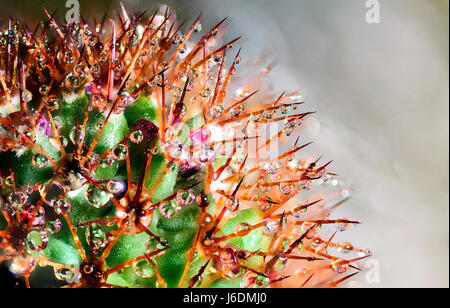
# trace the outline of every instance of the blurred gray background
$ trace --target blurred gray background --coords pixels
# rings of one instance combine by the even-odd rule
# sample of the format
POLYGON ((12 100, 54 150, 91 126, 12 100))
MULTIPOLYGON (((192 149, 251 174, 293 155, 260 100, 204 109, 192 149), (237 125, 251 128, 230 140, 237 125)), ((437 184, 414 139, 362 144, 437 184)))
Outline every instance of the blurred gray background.
MULTIPOLYGON (((360 220, 364 223, 345 235, 357 246, 369 247, 374 253, 372 259, 379 263, 380 283, 373 284, 362 274, 352 286, 375 287, 449 287, 449 132, 449 0, 380 0, 381 19, 379 24, 367 24, 365 0, 171 0, 163 1, 125 0, 132 11, 147 9, 151 11, 162 3, 168 4, 183 18, 192 19, 202 11, 204 28, 228 15, 231 23, 227 37, 243 34, 244 39, 242 43, 244 60, 264 53, 268 60, 279 60, 270 80, 278 91, 300 89, 304 94, 307 109, 318 111, 305 130, 306 139, 315 139, 314 149, 334 161, 332 170, 344 176, 355 188, 352 200, 339 210, 339 215, 360 220)), ((0 0, 0 18, 15 17, 43 17, 42 8, 58 9, 57 17, 62 22, 66 9, 64 0, 34 1, 14 0, 0 0)), ((80 1, 81 14, 87 18, 111 9, 119 9, 118 1, 80 1)))

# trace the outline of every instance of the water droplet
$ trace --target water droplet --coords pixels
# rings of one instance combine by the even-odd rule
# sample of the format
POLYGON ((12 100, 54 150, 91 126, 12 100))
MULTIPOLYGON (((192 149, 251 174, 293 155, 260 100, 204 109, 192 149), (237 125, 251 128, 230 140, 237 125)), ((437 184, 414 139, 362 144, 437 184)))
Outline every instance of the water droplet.
POLYGON ((42 185, 39 190, 41 195, 47 202, 51 204, 54 200, 59 200, 65 193, 66 192, 64 188, 61 184, 54 182, 47 185, 42 185))
POLYGON ((25 192, 21 191, 14 191, 9 198, 9 202, 10 201, 12 206, 16 208, 19 208, 25 204, 28 198, 28 196, 25 192))
POLYGON ((99 163, 102 168, 107 168, 111 167, 114 161, 111 157, 104 157, 106 158, 102 158, 99 163))
POLYGON ((214 148, 206 144, 205 144, 203 145, 202 145, 200 150, 194 152, 194 159, 197 163, 204 164, 208 164, 215 160, 215 152, 214 148))
POLYGON ((294 188, 292 183, 281 183, 279 186, 279 188, 280 192, 284 195, 290 195, 296 189, 294 188))
POLYGON ((145 259, 140 259, 142 260, 135 261, 133 264, 133 268, 136 275, 142 278, 149 278, 155 275, 156 270, 155 269, 153 265, 149 260, 145 259))
POLYGON ((164 255, 165 251, 166 250, 162 250, 166 247, 161 243, 163 243, 167 244, 167 241, 163 239, 161 239, 161 242, 156 239, 157 238, 151 237, 147 240, 146 245, 146 253, 151 256, 156 258, 161 256, 164 255))
POLYGON ((165 140, 168 141, 169 141, 174 137, 175 133, 173 129, 174 128, 169 127, 167 128, 166 129, 164 135, 165 140))
POLYGON ((303 206, 301 206, 296 208, 295 208, 291 210, 291 212, 292 216, 298 219, 300 219, 304 217, 307 211, 307 208, 303 206))
POLYGON ((204 208, 208 207, 210 203, 210 199, 208 195, 203 193, 198 194, 196 198, 196 202, 197 204, 200 208, 204 208))
POLYGON ((86 264, 83 268, 83 272, 88 275, 92 274, 92 273, 94 269, 92 265, 88 264, 86 264))
POLYGON ((168 81, 166 76, 164 74, 160 74, 158 75, 154 78, 154 82, 158 87, 162 87, 166 85, 168 81))
POLYGON ((61 199, 59 200, 54 200, 51 204, 55 209, 58 215, 65 215, 69 213, 71 209, 71 204, 67 200, 61 199))
POLYGON ((210 114, 213 119, 218 117, 223 113, 225 109, 220 105, 215 105, 217 106, 213 106, 210 111, 210 114))
POLYGON ((58 109, 59 107, 59 105, 57 97, 55 95, 51 95, 46 101, 46 106, 49 111, 54 111, 58 109))
POLYGON ((272 207, 272 203, 264 200, 258 200, 257 203, 258 208, 263 212, 268 212, 272 207))
POLYGON ((268 163, 263 167, 266 169, 266 173, 270 175, 273 174, 275 174, 277 172, 281 165, 280 162, 276 161, 277 162, 268 163))
POLYGON ((128 149, 124 144, 120 144, 116 146, 113 151, 113 157, 118 160, 121 161, 125 160, 128 154, 128 149))
POLYGON ((185 104, 183 103, 177 103, 174 109, 173 113, 176 118, 180 118, 186 114, 187 108, 185 104))
POLYGON ((278 219, 268 219, 265 224, 265 226, 270 233, 277 233, 280 229, 280 223, 278 219))
POLYGON ((230 211, 234 212, 238 210, 240 206, 240 200, 239 202, 238 198, 233 198, 233 200, 228 200, 226 204, 227 209, 230 211))
POLYGON ((141 130, 136 130, 130 134, 130 140, 135 143, 139 143, 143 141, 144 137, 144 136, 141 130))
POLYGON ((68 74, 65 80, 65 86, 69 89, 74 89, 80 86, 80 82, 79 78, 72 73, 71 73, 69 74, 68 74))
POLYGON ((46 248, 48 241, 48 237, 46 233, 42 231, 32 230, 34 231, 29 232, 26 237, 26 244, 28 248, 32 251, 40 251, 46 248))
POLYGON ((202 26, 201 23, 197 23, 194 28, 193 31, 193 32, 197 32, 196 33, 201 31, 202 30, 202 26))
POLYGON ((180 157, 185 151, 184 147, 183 146, 180 142, 176 141, 174 142, 172 142, 167 145, 167 152, 170 157, 174 159, 180 158, 180 157))
POLYGON ((237 117, 241 115, 244 110, 244 105, 242 104, 240 104, 234 107, 229 110, 230 114, 234 117, 237 117))
POLYGON ((12 263, 10 267, 11 272, 22 276, 29 274, 31 274, 34 270, 36 265, 36 261, 35 260, 31 255, 27 254, 21 254, 14 258, 12 263))
POLYGON ((58 280, 65 281, 68 283, 73 283, 75 280, 76 276, 75 272, 71 269, 68 268, 56 267, 55 266, 54 271, 55 276, 58 280))
POLYGON ((345 219, 342 219, 336 220, 335 227, 337 230, 343 232, 349 229, 350 228, 350 224, 346 222, 348 220, 344 218, 345 219))
POLYGON ((340 274, 345 272, 348 270, 349 266, 348 262, 347 261, 342 259, 337 259, 339 260, 336 260, 331 263, 331 267, 333 271, 340 274))
POLYGON ((5 180, 5 184, 8 186, 13 186, 14 184, 14 180, 12 176, 8 176, 5 180))
POLYGON ((111 195, 106 192, 95 185, 93 184, 89 184, 85 195, 87 202, 91 205, 96 208, 100 208, 104 206, 110 199, 111 195))
POLYGON ((350 242, 343 242, 338 245, 338 251, 344 253, 348 253, 352 251, 353 251, 354 247, 353 246, 350 242))
POLYGON ((48 93, 49 87, 46 85, 41 85, 39 88, 39 93, 43 95, 46 95, 48 93))
POLYGON ((99 132, 102 130, 104 125, 103 122, 100 122, 96 124, 95 127, 96 131, 99 132))
POLYGON ((106 238, 106 234, 102 227, 98 224, 95 224, 95 223, 87 227, 85 237, 86 235, 86 241, 91 244, 95 251, 101 248, 102 248, 105 243, 106 238))
POLYGON ((82 143, 84 139, 84 132, 82 128, 78 126, 78 127, 76 126, 72 128, 69 133, 69 137, 73 144, 77 143, 78 144, 82 143))
POLYGON ((313 226, 314 228, 314 223, 309 222, 306 222, 302 223, 300 230, 301 233, 304 234, 309 231, 313 226))
POLYGON ((72 51, 67 49, 67 50, 64 51, 64 55, 63 59, 64 63, 68 65, 73 64, 74 60, 73 52, 72 51))
POLYGON ((92 103, 93 107, 98 109, 102 110, 106 107, 106 103, 107 103, 106 99, 103 95, 99 94, 100 95, 96 95, 92 96, 92 103))
POLYGON ((181 205, 186 206, 191 205, 195 199, 195 195, 193 190, 192 189, 188 189, 186 190, 181 190, 177 192, 177 200, 181 205))
POLYGON ((47 231, 51 234, 55 234, 59 233, 62 227, 62 222, 60 221, 61 220, 57 218, 54 220, 48 221, 47 225, 46 230, 47 231))
POLYGON ((85 66, 83 64, 79 64, 77 65, 76 65, 74 70, 76 75, 80 78, 82 79, 86 79, 88 77, 89 69, 85 66))
POLYGON ((38 153, 33 156, 32 161, 33 166, 37 167, 38 168, 44 168, 48 163, 48 159, 45 155, 38 153))
POLYGON ((134 98, 127 92, 122 92, 117 98, 116 107, 115 112, 118 113, 125 109, 134 102, 134 98))
POLYGON ((351 197, 352 193, 352 190, 348 188, 344 188, 340 190, 341 197, 342 197, 346 199, 350 197, 351 197))
POLYGON ((22 91, 22 100, 26 103, 30 102, 32 100, 33 96, 31 92, 28 90, 26 89, 22 91))
POLYGON ((59 139, 62 147, 64 148, 68 145, 68 141, 66 137, 62 136, 60 136, 59 139))
POLYGON ((170 218, 175 217, 179 210, 179 207, 177 203, 173 200, 169 200, 164 202, 159 206, 159 210, 161 214, 167 218, 170 218))
POLYGON ((110 193, 115 194, 119 193, 124 187, 123 183, 119 181, 112 180, 107 183, 107 189, 110 193))

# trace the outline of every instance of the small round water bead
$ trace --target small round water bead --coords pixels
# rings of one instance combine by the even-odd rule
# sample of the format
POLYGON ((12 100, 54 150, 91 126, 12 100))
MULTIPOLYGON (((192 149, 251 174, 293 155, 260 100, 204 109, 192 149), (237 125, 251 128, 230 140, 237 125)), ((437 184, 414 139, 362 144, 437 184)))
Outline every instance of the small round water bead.
POLYGON ((187 206, 192 204, 195 199, 195 194, 193 190, 191 189, 187 189, 185 190, 179 190, 177 193, 177 200, 180 205, 187 206))
POLYGON ((71 203, 63 199, 58 199, 60 200, 53 200, 51 204, 55 209, 57 213, 57 214, 62 215, 68 214, 69 213, 71 209, 71 203))
POLYGON ((56 279, 70 283, 74 282, 74 281, 76 277, 76 273, 72 269, 61 267, 55 267, 54 270, 54 272, 56 279))
POLYGON ((146 253, 151 256, 156 258, 162 256, 165 252, 165 250, 162 250, 166 247, 163 245, 167 244, 167 240, 161 238, 159 242, 155 237, 151 237, 147 240, 146 245, 146 253))
POLYGON ((342 259, 337 259, 339 260, 336 260, 331 263, 331 267, 333 271, 340 274, 345 272, 349 269, 349 265, 347 261, 342 259))
POLYGON ((159 206, 159 210, 162 215, 167 218, 171 218, 177 215, 178 212, 180 208, 179 207, 178 203, 174 200, 169 200, 164 202, 159 206))
POLYGON ((343 232, 349 229, 350 228, 350 224, 347 222, 346 223, 347 219, 343 218, 345 219, 340 219, 336 221, 335 226, 335 228, 339 231, 343 232))
POLYGON ((55 234, 59 233, 62 227, 62 223, 60 219, 57 218, 53 220, 47 222, 46 231, 51 234, 55 234))
POLYGON ((113 153, 114 158, 120 161, 121 161, 125 160, 128 154, 128 150, 127 146, 123 144, 119 144, 114 148, 113 153))
POLYGON ((141 277, 142 278, 149 278, 154 276, 156 272, 155 268, 151 262, 149 260, 145 259, 140 259, 142 260, 138 260, 133 263, 133 269, 137 276, 141 277))
POLYGON ((75 144, 76 143, 78 144, 83 142, 84 138, 84 130, 80 127, 75 126, 70 130, 69 135, 70 140, 75 144))
POLYGON ((99 187, 93 184, 89 184, 85 194, 86 199, 89 204, 96 208, 100 208, 104 206, 110 199, 111 195, 106 192, 99 187))
POLYGON ((107 189, 110 193, 115 194, 119 193, 124 187, 124 185, 122 182, 113 180, 109 180, 107 184, 107 189))
POLYGON ((40 251, 46 248, 48 241, 48 237, 46 233, 42 231, 32 230, 34 231, 29 232, 26 237, 26 244, 28 248, 32 251, 40 251))
POLYGON ((57 97, 54 95, 53 95, 49 97, 46 102, 46 106, 49 111, 54 111, 58 109, 59 107, 59 105, 57 97))
POLYGON ((13 191, 9 198, 10 203, 11 202, 12 207, 20 207, 24 205, 27 201, 28 200, 28 196, 25 192, 21 191, 13 191))
POLYGON ((144 137, 144 136, 141 130, 136 130, 130 134, 130 140, 134 143, 139 143, 143 141, 144 137))
POLYGON ((259 288, 267 286, 270 281, 270 278, 262 276, 250 271, 249 271, 244 275, 243 282, 244 287, 249 288, 259 288))
POLYGON ((47 157, 45 155, 38 153, 33 156, 32 161, 33 166, 37 168, 43 168, 47 166, 49 161, 47 157))
POLYGON ((103 158, 99 161, 101 169, 102 168, 107 168, 111 167, 114 162, 114 160, 110 157, 107 157, 103 158))
POLYGON ((105 243, 106 238, 106 234, 102 227, 98 224, 93 224, 87 227, 86 232, 86 241, 92 245, 94 249, 98 249, 102 247, 105 243))
POLYGON ((210 114, 213 119, 218 117, 225 111, 224 107, 220 105, 215 105, 217 106, 213 106, 210 111, 210 114))

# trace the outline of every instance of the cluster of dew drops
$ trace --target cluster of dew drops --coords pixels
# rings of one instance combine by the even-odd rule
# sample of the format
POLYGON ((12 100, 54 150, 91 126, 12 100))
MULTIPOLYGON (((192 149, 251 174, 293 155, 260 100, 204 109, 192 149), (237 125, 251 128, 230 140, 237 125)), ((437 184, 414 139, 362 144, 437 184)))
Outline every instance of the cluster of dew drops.
MULTIPOLYGON (((49 240, 49 234, 58 234, 62 229, 63 223, 61 217, 70 213, 71 205, 68 198, 62 197, 73 191, 57 181, 44 185, 39 185, 26 189, 12 189, 15 185, 13 175, 1 176, 1 182, 12 190, 7 202, 13 212, 18 212, 21 220, 27 221, 33 216, 31 228, 27 228, 24 244, 26 250, 33 253, 33 257, 22 256, 14 260, 12 268, 19 273, 38 260, 42 265, 46 264, 43 251, 46 247, 49 240), (44 207, 29 206, 29 200, 36 198, 35 194, 39 194, 55 211, 57 215, 51 220, 47 220, 44 207)), ((98 63, 93 63, 89 69, 83 64, 75 65, 74 70, 65 76, 61 86, 69 90, 77 90, 89 76, 101 78, 101 63, 108 61, 108 56, 92 30, 74 25, 72 29, 75 47, 79 49, 84 39, 91 48, 98 50, 98 63)), ((343 186, 342 180, 322 169, 321 175, 314 174, 314 180, 305 180, 300 182, 279 184, 278 189, 282 196, 291 196, 294 192, 312 190, 314 185, 332 187, 341 187, 339 191, 341 199, 350 198, 351 190, 343 186)), ((86 185, 84 196, 86 203, 95 208, 101 208, 108 204, 112 197, 123 191, 126 183, 116 180, 110 180, 100 186, 92 183, 86 185)), ((207 62, 206 84, 198 96, 191 97, 191 103, 212 97, 216 85, 217 75, 222 76, 217 80, 217 85, 225 85, 227 72, 220 64, 224 62, 223 53, 216 53, 207 62)), ((196 195, 193 188, 179 190, 174 198, 163 202, 157 207, 163 216, 170 219, 176 216, 182 208, 194 204, 202 204, 207 197, 201 193, 196 195)), ((251 115, 249 119, 253 130, 257 131, 260 122, 269 121, 275 118, 277 114, 287 115, 296 109, 301 96, 295 95, 291 97, 292 103, 251 115)), ((171 159, 177 160, 190 155, 181 141, 177 140, 174 127, 168 126, 164 133, 165 143, 162 148, 171 159)), ((89 158, 90 162, 104 168, 109 168, 116 162, 124 162, 129 155, 126 143, 119 143, 112 150, 110 155, 101 157, 93 152, 89 158)), ((100 252, 109 243, 108 234, 99 223, 93 223, 86 230, 85 235, 95 252, 100 252)), ((107 110, 108 102, 103 86, 100 82, 88 82, 84 90, 89 96, 92 103, 90 107, 103 111, 107 110)), ((214 163, 217 153, 226 154, 225 147, 218 149, 204 143, 199 151, 195 151, 192 158, 195 164, 204 166, 214 163)), ((209 111, 209 115, 212 120, 220 119, 226 111, 231 118, 238 118, 245 113, 245 104, 241 103, 227 109, 221 104, 213 105, 209 111)), ((266 177, 261 179, 261 183, 280 180, 284 169, 279 161, 267 163, 263 167, 266 177)), ((134 261, 132 266, 138 276, 144 278, 154 277, 156 269, 146 258, 134 261)), ((316 253, 325 253, 331 243, 311 234, 306 241, 302 241, 300 249, 306 246, 312 247, 316 253)), ((244 275, 243 283, 245 287, 263 287, 268 285, 269 281, 267 277, 248 271, 244 275)), ((54 95, 48 95, 51 86, 45 84, 39 87, 39 93, 45 96, 46 109, 51 112, 60 108, 58 98, 54 95)), ((0 46, 19 43, 11 39, 26 40, 26 35, 18 35, 18 29, 15 25, 12 29, 3 31, 0 37, 0 46)), ((134 97, 124 90, 117 97, 114 113, 121 113, 134 102, 134 97)), ((56 278, 72 283, 81 275, 75 270, 63 267, 55 267, 56 278)), ((178 77, 185 82, 188 91, 194 88, 200 74, 197 70, 181 71, 178 77)), ((294 133, 295 128, 302 125, 303 118, 291 118, 286 116, 282 132, 287 138, 294 133)), ((268 234, 277 235, 283 227, 285 220, 267 218, 264 223, 265 230, 268 234)), ((24 146, 38 139, 33 131, 25 127, 21 133, 14 136, 18 144, 24 146)), ((114 59, 111 64, 114 80, 119 80, 123 77, 126 63, 120 59, 114 59)), ((41 169, 50 166, 49 156, 39 152, 33 155, 32 162, 34 167, 41 169)), ((81 144, 85 138, 83 128, 76 126, 69 131, 69 138, 72 144, 81 144)), ((337 273, 344 273, 349 269, 350 263, 343 259, 338 258, 331 261, 331 269, 337 273)), ((72 65, 76 58, 73 47, 56 53, 66 65, 72 65)), ((291 156, 288 165, 292 170, 309 170, 310 161, 298 160, 291 156)), ((300 221, 307 215, 308 208, 300 204, 293 207, 289 215, 300 221)), ((309 233, 312 227, 315 235, 322 228, 319 224, 306 221, 300 225, 299 234, 309 233)), ((148 85, 149 89, 167 86, 168 80, 164 74, 159 74, 148 85)), ((161 250, 161 242, 150 236, 146 244, 147 253, 153 253, 161 250)), ((128 139, 137 145, 144 140, 144 132, 138 129, 131 132, 128 139)), ((333 245, 343 254, 356 250, 349 241, 333 245)), ((256 202, 260 212, 269 212, 274 203, 262 199, 256 202)), ((188 111, 185 104, 181 103, 175 106, 173 113, 175 117, 182 118, 188 111)), ((345 218, 334 222, 337 231, 346 231, 351 225, 345 218)), ((139 24, 137 31, 131 32, 130 45, 135 46, 139 44, 139 35, 143 30, 139 24)), ((36 67, 47 67, 47 59, 39 51, 36 55, 36 67)), ((227 207, 230 212, 236 212, 241 203, 237 198, 227 203, 227 207)), ((211 133, 202 127, 193 138, 208 139, 211 133)), ((33 95, 29 90, 23 90, 21 99, 26 103, 32 101, 33 95)), ((235 228, 244 235, 252 227, 248 224, 241 223, 235 228)), ((144 65, 143 57, 155 52, 153 48, 142 52, 142 57, 138 57, 138 66, 144 65)), ((174 45, 180 45, 184 39, 183 35, 175 35, 170 43, 174 45)), ((184 88, 175 87, 172 94, 178 98, 183 96, 184 88)), ((235 271, 226 276, 232 280, 242 276, 243 271, 235 271)), ((60 135, 58 142, 65 148, 70 141, 60 135)), ((270 194, 271 186, 261 186, 260 190, 262 194, 270 194)), ((2 145, 1 151, 9 151, 15 145, 6 143, 2 145)), ((104 128, 104 123, 99 123, 94 127, 99 134, 104 128)), ((160 43, 155 36, 150 42, 150 46, 156 46, 160 43)), ((279 262, 281 267, 286 265, 288 258, 281 257, 279 262)), ((245 151, 239 154, 238 164, 245 160, 245 151)), ((198 33, 201 29, 201 24, 197 23, 193 30, 198 33)), ((156 69, 161 70, 167 69, 165 61, 156 69)), ((238 65, 241 61, 240 55, 234 59, 234 65, 238 65)), ((179 51, 181 55, 188 52, 185 45, 179 51)), ((237 171, 230 167, 226 171, 233 175, 237 171)), ((369 255, 369 250, 357 250, 364 255, 369 255)), ((56 130, 61 126, 55 118, 54 125, 56 130)), ((249 96, 249 92, 239 93, 240 97, 249 96)), ((223 260, 231 257, 224 252, 223 260)), ((92 268, 83 268, 87 274, 92 268)), ((212 34, 216 36, 219 30, 215 29, 212 34)), ((83 179, 70 179, 75 183, 83 179)), ((125 89, 131 86, 127 80, 125 89)), ((244 134, 248 139, 249 129, 244 134)), ((152 154, 158 154, 155 147, 152 154)), ((290 244, 286 238, 285 246, 290 244)), ((233 65, 232 75, 236 70, 233 65)))

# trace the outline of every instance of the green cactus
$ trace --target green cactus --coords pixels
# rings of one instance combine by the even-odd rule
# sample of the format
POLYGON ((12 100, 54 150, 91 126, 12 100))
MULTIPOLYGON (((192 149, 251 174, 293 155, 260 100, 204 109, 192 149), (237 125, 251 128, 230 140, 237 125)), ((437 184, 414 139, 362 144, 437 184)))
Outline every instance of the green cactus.
POLYGON ((28 286, 38 285, 53 267, 55 277, 54 286, 87 287, 273 287, 305 281, 315 286, 338 285, 329 278, 346 272, 350 264, 361 258, 346 259, 332 255, 330 251, 369 253, 346 243, 336 243, 326 238, 321 226, 334 225, 341 231, 358 222, 345 219, 328 219, 329 211, 322 200, 299 201, 299 194, 306 194, 316 182, 329 182, 334 175, 326 172, 327 164, 320 166, 314 159, 297 160, 296 155, 309 144, 300 145, 297 140, 288 152, 265 159, 259 157, 258 151, 277 142, 286 142, 309 113, 296 111, 302 102, 297 92, 263 103, 269 95, 256 92, 255 84, 249 83, 231 96, 231 81, 240 61, 239 51, 228 69, 226 58, 235 40, 221 46, 215 46, 223 21, 201 36, 197 33, 201 28, 198 18, 183 36, 175 28, 173 15, 168 12, 129 17, 122 6, 122 23, 93 27, 84 23, 57 24, 51 15, 34 33, 18 21, 13 21, 1 31, 0 40, 0 147, 1 174, 0 262, 6 262, 15 274, 24 277, 28 286), (283 123, 278 136, 260 140, 261 127, 283 123), (308 279, 313 272, 326 270, 327 274, 308 279), (306 270, 301 273, 293 272, 289 263, 306 270), (196 36, 199 43, 191 43, 196 36))

